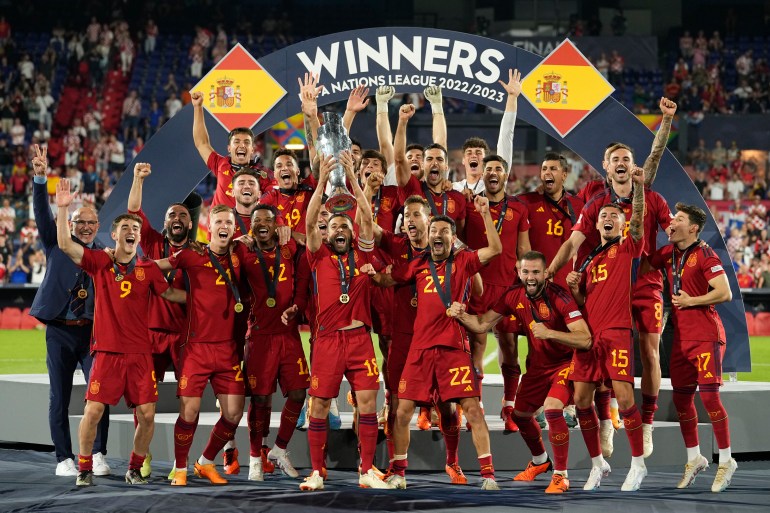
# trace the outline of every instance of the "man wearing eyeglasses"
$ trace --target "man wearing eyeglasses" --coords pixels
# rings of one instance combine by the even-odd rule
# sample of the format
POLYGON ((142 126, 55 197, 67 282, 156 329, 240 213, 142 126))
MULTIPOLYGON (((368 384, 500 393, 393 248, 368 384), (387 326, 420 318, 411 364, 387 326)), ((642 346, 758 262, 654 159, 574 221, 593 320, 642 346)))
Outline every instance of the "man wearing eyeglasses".
MULTIPOLYGON (((33 192, 33 205, 35 217, 48 264, 45 276, 34 299, 30 314, 46 325, 46 360, 50 383, 49 406, 49 425, 57 459, 56 476, 76 476, 78 472, 75 465, 71 442, 68 410, 76 367, 79 363, 88 382, 92 361, 90 345, 94 308, 94 292, 93 281, 60 250, 57 244, 56 224, 48 202, 46 148, 35 145, 36 158, 32 161, 34 171, 33 192)), ((90 207, 79 207, 71 216, 70 227, 73 240, 86 247, 101 249, 102 245, 95 240, 99 225, 96 211, 90 207)), ((110 411, 106 409, 99 426, 93 452, 93 471, 96 476, 108 475, 111 471, 105 460, 110 411)))

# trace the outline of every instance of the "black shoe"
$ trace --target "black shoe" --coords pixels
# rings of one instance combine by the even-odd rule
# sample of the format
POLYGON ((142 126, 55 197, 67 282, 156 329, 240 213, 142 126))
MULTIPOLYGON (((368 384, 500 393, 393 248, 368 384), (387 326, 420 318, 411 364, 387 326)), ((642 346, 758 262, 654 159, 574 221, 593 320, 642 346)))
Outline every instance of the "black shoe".
POLYGON ((89 486, 93 485, 93 475, 94 475, 92 471, 81 471, 78 475, 76 481, 76 486, 80 487, 89 486))
POLYGON ((126 483, 137 485, 137 484, 141 485, 149 483, 144 477, 142 477, 140 469, 129 469, 125 475, 125 479, 126 483))

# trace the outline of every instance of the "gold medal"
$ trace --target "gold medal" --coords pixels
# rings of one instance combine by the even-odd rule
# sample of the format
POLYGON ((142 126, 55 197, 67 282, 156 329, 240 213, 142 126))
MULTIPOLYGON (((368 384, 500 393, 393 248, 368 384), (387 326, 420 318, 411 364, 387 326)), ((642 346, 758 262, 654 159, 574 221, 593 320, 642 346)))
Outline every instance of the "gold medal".
POLYGON ((88 297, 88 293, 86 289, 79 289, 77 295, 77 297, 81 299, 85 299, 88 297))
POLYGON ((115 277, 115 281, 119 282, 123 280, 124 278, 125 277, 121 274, 117 274, 115 277))
POLYGON ((448 317, 452 317, 451 313, 451 309, 449 308, 447 308, 445 312, 448 317))
POLYGON ((412 307, 416 308, 418 304, 418 300, 416 296, 415 296, 411 298, 410 303, 412 307))
POLYGON ((348 294, 344 293, 339 296, 339 300, 342 304, 346 304, 350 301, 350 297, 348 294))
POLYGON ((276 306, 276 301, 274 298, 270 297, 266 299, 266 305, 270 308, 272 308, 276 306))
POLYGON ((234 309, 236 313, 240 313, 242 312, 244 308, 242 303, 238 302, 234 304, 234 309))

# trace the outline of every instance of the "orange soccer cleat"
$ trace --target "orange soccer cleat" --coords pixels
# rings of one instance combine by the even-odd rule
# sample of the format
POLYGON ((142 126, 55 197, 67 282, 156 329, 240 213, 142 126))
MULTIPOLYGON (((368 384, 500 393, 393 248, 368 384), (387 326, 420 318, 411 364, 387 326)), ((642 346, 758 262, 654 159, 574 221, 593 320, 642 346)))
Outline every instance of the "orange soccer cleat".
POLYGON ((261 455, 263 467, 263 472, 266 474, 273 474, 275 470, 275 464, 267 458, 270 448, 263 444, 261 451, 261 455))
POLYGON ((238 460, 238 448, 224 450, 223 454, 224 462, 224 466, 225 474, 230 475, 236 475, 240 473, 240 466, 238 460))
POLYGON ((417 427, 421 430, 431 430, 430 408, 421 407, 419 415, 417 421, 417 427))
POLYGON ((176 470, 173 478, 171 481, 171 486, 187 486, 187 470, 176 470))
POLYGON ((550 458, 545 463, 541 464, 536 464, 530 460, 530 461, 525 469, 514 477, 514 481, 534 481, 537 476, 548 471, 552 470, 553 467, 550 458))
POLYGON ((551 482, 545 491, 545 493, 550 494, 561 494, 565 492, 569 489, 569 480, 563 475, 559 473, 554 473, 551 482))
POLYGON ((453 463, 453 464, 445 466, 445 471, 450 478, 452 484, 462 485, 466 485, 468 481, 458 463, 453 463))
POLYGON ((228 481, 219 474, 214 464, 206 464, 202 465, 196 462, 194 466, 194 472, 197 477, 205 478, 209 480, 212 484, 221 485, 227 484, 228 481))

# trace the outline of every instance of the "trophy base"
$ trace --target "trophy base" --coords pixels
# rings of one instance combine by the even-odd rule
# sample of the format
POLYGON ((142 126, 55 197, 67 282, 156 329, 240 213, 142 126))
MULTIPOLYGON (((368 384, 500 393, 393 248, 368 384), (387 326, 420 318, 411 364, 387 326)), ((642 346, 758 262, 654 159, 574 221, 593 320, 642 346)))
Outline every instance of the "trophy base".
POLYGON ((331 213, 344 213, 356 207, 356 199, 351 194, 339 193, 329 198, 325 203, 327 210, 331 213))

